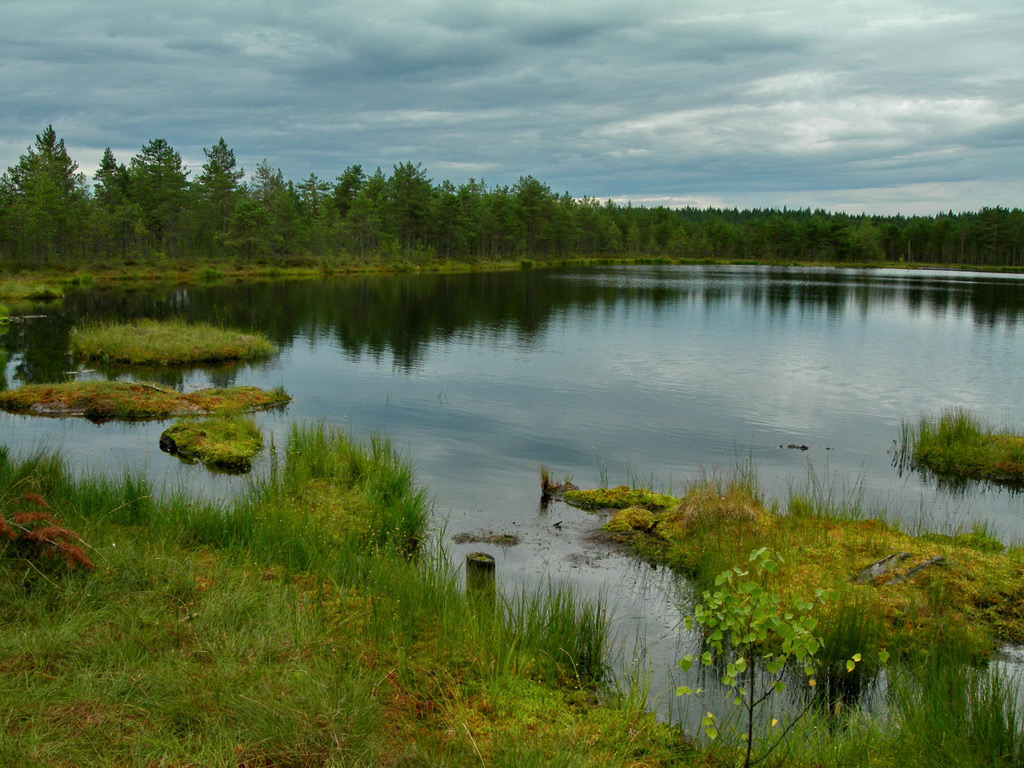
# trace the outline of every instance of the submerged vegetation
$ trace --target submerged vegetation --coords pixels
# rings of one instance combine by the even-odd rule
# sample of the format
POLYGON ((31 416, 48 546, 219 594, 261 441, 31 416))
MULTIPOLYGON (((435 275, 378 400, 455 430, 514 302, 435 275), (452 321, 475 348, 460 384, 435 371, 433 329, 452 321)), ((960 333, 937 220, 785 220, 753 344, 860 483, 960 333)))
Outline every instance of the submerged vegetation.
POLYGON ((240 414, 227 412, 200 419, 180 419, 161 434, 160 447, 188 462, 199 461, 209 469, 227 472, 244 472, 250 470, 252 460, 263 447, 262 433, 253 420, 240 414))
POLYGON ((483 604, 466 596, 449 561, 427 538, 428 498, 414 483, 409 464, 383 439, 358 445, 336 431, 294 429, 281 466, 232 503, 217 504, 182 495, 156 496, 140 477, 72 479, 60 459, 46 454, 14 461, 0 448, 0 505, 32 492, 87 541, 95 571, 10 571, 0 564, 0 753, 4 767, 137 765, 328 766, 336 765, 653 766, 676 764, 692 751, 680 734, 634 706, 599 703, 595 682, 603 678, 606 621, 602 610, 558 586, 522 591, 483 604))
POLYGON ((978 480, 1024 487, 1024 436, 994 429, 966 410, 952 409, 943 412, 939 417, 922 417, 916 426, 903 423, 901 444, 898 449, 897 462, 902 465, 931 472, 940 479, 957 481, 978 480))
MULTIPOLYGON (((814 489, 792 491, 785 509, 764 502, 750 473, 741 471, 728 478, 705 477, 677 498, 658 495, 658 505, 624 507, 604 525, 610 534, 630 542, 642 556, 670 565, 694 577, 700 590, 712 589, 715 575, 747 560, 747 553, 758 547, 769 547, 789 563, 777 590, 785 603, 826 588, 837 597, 815 610, 823 629, 833 636, 847 636, 835 649, 854 643, 853 651, 886 647, 903 656, 928 655, 939 637, 966 649, 977 658, 985 658, 998 642, 1024 643, 1024 548, 1007 548, 980 530, 955 535, 909 534, 886 520, 867 518, 855 503, 844 505, 814 489), (856 578, 866 567, 892 556, 886 563, 856 578)), ((619 489, 572 492, 565 500, 602 507, 631 504, 651 496, 642 490, 619 489)))
POLYGON ((26 385, 13 390, 0 391, 0 409, 12 412, 55 417, 80 416, 96 421, 161 419, 182 415, 208 414, 225 409, 244 411, 260 410, 286 405, 291 399, 282 388, 267 391, 251 386, 206 389, 184 394, 152 383, 137 382, 84 381, 53 384, 26 385))
POLYGON ((263 334, 226 329, 202 323, 187 323, 183 320, 173 321, 140 320, 127 323, 100 323, 73 329, 70 338, 72 352, 84 358, 109 363, 126 363, 144 365, 168 365, 251 359, 269 356, 275 352, 275 347, 263 334))

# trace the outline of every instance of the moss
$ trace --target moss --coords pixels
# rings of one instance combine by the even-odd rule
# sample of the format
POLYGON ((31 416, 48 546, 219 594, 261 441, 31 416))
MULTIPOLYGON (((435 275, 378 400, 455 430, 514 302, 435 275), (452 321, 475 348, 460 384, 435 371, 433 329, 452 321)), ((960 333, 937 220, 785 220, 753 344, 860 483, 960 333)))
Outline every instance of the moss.
POLYGON ((573 490, 565 492, 564 499, 571 504, 586 509, 624 509, 630 507, 641 507, 651 510, 662 510, 675 506, 679 501, 668 495, 655 493, 645 489, 632 489, 624 485, 608 489, 601 488, 590 490, 573 490))
POLYGON ((230 472, 244 472, 251 469, 251 461, 263 446, 262 433, 252 419, 236 414, 222 414, 202 419, 179 419, 161 435, 160 444, 163 449, 187 461, 200 461, 209 469, 230 472))
POLYGON ((658 498, 658 507, 633 506, 617 513, 604 528, 629 539, 642 557, 671 566, 696 578, 698 589, 709 588, 717 574, 734 565, 745 565, 750 550, 767 545, 787 562, 777 589, 785 601, 807 596, 819 588, 834 590, 838 598, 817 609, 822 620, 852 604, 881 624, 880 643, 906 655, 928 654, 940 638, 981 659, 1000 641, 1024 643, 1024 548, 1008 549, 981 530, 955 535, 911 535, 880 519, 844 519, 806 511, 809 507, 795 498, 787 515, 770 508, 744 483, 700 482, 679 498, 622 489, 583 491, 578 496, 602 506, 613 500, 658 498), (896 569, 866 584, 853 584, 852 577, 868 565, 893 553, 911 553, 896 569), (933 557, 943 557, 947 565, 928 568, 902 583, 887 583, 933 557))
POLYGON ((260 410, 285 405, 292 399, 280 388, 267 392, 255 387, 216 388, 189 393, 181 393, 152 383, 95 381, 29 385, 17 389, 0 392, 0 408, 11 412, 55 417, 82 416, 94 421, 160 419, 174 416, 208 414, 228 408, 244 411, 260 410))
POLYGON ((620 533, 636 531, 649 531, 653 526, 655 521, 653 513, 648 509, 641 507, 634 506, 619 511, 607 522, 601 527, 607 532, 620 533))
POLYGON ((277 350, 263 334, 226 329, 204 324, 187 324, 182 321, 139 320, 131 323, 111 323, 95 324, 73 329, 71 333, 71 348, 74 353, 84 358, 110 363, 126 363, 144 365, 165 365, 250 359, 269 356, 277 350))

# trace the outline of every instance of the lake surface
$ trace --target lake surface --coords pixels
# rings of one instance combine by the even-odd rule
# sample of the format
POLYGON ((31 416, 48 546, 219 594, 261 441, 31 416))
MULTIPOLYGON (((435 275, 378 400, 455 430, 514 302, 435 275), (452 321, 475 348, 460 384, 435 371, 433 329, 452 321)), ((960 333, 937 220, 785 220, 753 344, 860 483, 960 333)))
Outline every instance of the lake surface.
MULTIPOLYGON (((260 329, 282 348, 267 363, 180 371, 104 369, 83 375, 150 379, 181 388, 238 384, 285 387, 295 400, 283 413, 260 414, 257 419, 281 447, 293 420, 341 424, 359 436, 382 431, 415 460, 419 478, 436 498, 436 522, 447 541, 462 531, 518 534, 521 544, 505 549, 477 544, 449 545, 457 562, 473 549, 493 552, 506 585, 562 578, 606 597, 614 613, 622 666, 628 666, 639 635, 655 668, 655 695, 668 702, 670 664, 694 642, 680 628, 678 603, 687 599, 685 584, 589 540, 602 520, 560 504, 539 508, 539 463, 583 486, 637 482, 662 490, 679 490, 700 472, 753 460, 767 496, 784 500, 789 486, 804 484, 810 476, 912 525, 945 532, 983 522, 1004 541, 1024 539, 1024 496, 986 487, 944 492, 914 473, 900 475, 889 456, 901 422, 951 406, 967 407, 995 424, 1019 428, 1024 397, 1024 280, 1016 276, 892 270, 776 269, 757 267, 638 266, 455 275, 406 275, 82 292, 32 310, 47 316, 12 324, 0 340, 10 353, 5 384, 65 380, 78 366, 67 351, 67 330, 83 320, 176 317, 260 329)), ((59 447, 75 466, 112 472, 141 467, 157 485, 199 487, 206 494, 230 495, 247 480, 211 474, 158 451, 161 423, 103 425, 0 414, 0 441, 17 452, 59 447)))

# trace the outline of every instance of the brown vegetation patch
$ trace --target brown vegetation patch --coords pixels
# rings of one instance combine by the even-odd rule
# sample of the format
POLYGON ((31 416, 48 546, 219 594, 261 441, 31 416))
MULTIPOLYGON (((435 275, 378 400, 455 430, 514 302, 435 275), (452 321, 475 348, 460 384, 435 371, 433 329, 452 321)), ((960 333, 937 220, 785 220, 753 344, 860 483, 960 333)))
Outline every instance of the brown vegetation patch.
POLYGON ((215 388, 188 393, 181 393, 152 383, 95 381, 26 385, 14 390, 0 391, 0 408, 11 412, 54 417, 81 416, 93 421, 162 419, 180 415, 212 413, 227 408, 243 411, 259 410, 285 405, 292 399, 281 389, 267 391, 254 387, 215 388))

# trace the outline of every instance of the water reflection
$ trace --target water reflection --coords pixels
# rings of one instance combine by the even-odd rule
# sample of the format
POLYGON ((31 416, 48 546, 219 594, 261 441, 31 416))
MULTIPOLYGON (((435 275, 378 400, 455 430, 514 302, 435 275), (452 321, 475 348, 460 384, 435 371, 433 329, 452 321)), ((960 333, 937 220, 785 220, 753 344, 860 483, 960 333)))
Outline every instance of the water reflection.
MULTIPOLYGON (((660 489, 680 488, 704 467, 753 461, 767 496, 784 499, 789 487, 812 471, 852 488, 911 526, 946 532, 981 522, 1005 541, 1024 538, 1024 496, 973 488, 950 493, 915 473, 898 475, 887 454, 901 422, 954 405, 970 408, 989 421, 1013 424, 1024 396, 1024 352, 1015 333, 1024 313, 1024 280, 1014 277, 930 272, 647 266, 585 270, 539 270, 485 274, 342 277, 306 281, 93 290, 36 310, 48 317, 10 325, 0 340, 8 354, 7 385, 64 380, 76 366, 68 351, 68 330, 86 320, 177 317, 261 330, 282 348, 279 355, 262 363, 190 369, 100 369, 92 376, 148 378, 183 390, 200 384, 284 386, 295 399, 284 414, 259 414, 256 419, 280 447, 292 420, 318 420, 363 432, 383 431, 416 460, 419 478, 436 497, 439 530, 513 532, 522 543, 496 554, 503 580, 534 582, 549 577, 568 579, 589 593, 604 589, 616 614, 627 669, 638 632, 657 668, 655 698, 673 708, 674 662, 700 641, 679 628, 679 603, 686 604, 685 585, 591 542, 600 520, 577 510, 537 510, 537 466, 541 462, 585 487, 640 478, 660 489), (807 452, 779 448, 792 443, 809 446, 807 452)), ((228 495, 244 483, 180 464, 156 448, 162 425, 89 425, 0 414, 0 441, 24 448, 58 445, 83 467, 141 468, 160 481, 228 495)), ((449 543, 456 562, 480 544, 449 543)))
MULTIPOLYGON (((105 289, 72 294, 62 302, 42 306, 45 320, 14 323, 2 338, 3 347, 19 356, 15 378, 24 383, 59 380, 73 366, 66 341, 71 324, 86 320, 172 317, 261 329, 282 347, 299 339, 331 339, 350 356, 390 360, 400 372, 416 371, 431 345, 452 340, 490 345, 511 335, 521 349, 530 350, 551 327, 567 317, 595 312, 604 317, 617 308, 629 312, 649 309, 655 319, 680 306, 699 307, 706 313, 739 306, 747 316, 785 317, 793 313, 805 319, 823 316, 833 320, 902 308, 911 316, 936 320, 969 318, 976 326, 1014 328, 1024 314, 1024 283, 1006 276, 974 276, 951 273, 724 267, 640 267, 569 271, 531 271, 503 273, 345 277, 303 282, 272 282, 162 288, 105 289)), ((225 370, 221 382, 230 383, 232 372, 225 370)))

